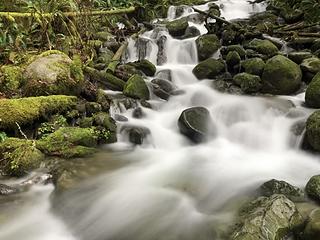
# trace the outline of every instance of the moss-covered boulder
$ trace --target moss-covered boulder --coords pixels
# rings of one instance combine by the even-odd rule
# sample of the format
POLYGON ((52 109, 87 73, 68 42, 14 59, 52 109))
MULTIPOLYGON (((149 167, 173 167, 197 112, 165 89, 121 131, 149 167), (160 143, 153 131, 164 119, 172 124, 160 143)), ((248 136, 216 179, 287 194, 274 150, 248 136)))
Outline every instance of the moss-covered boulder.
POLYGON ((204 60, 212 56, 221 46, 220 41, 216 35, 214 34, 206 34, 208 35, 203 35, 197 38, 196 40, 196 44, 198 53, 198 57, 200 61, 204 60))
POLYGON ((20 88, 23 82, 23 79, 22 70, 19 66, 5 65, 0 68, 0 92, 10 93, 14 93, 15 92, 20 88))
POLYGON ((97 125, 97 130, 99 130, 99 143, 113 143, 117 141, 117 127, 114 119, 110 117, 110 115, 104 112, 102 112, 95 114, 93 117, 93 122, 96 127, 97 125))
POLYGON ((82 90, 84 82, 84 78, 82 70, 82 64, 81 59, 77 57, 72 61, 68 56, 61 52, 57 51, 48 51, 36 57, 26 68, 24 73, 24 77, 26 82, 23 91, 25 96, 41 96, 57 94, 70 95, 79 95, 82 90))
POLYGON ((199 80, 206 79, 212 79, 214 78, 225 71, 225 65, 223 61, 222 60, 218 60, 211 58, 208 59, 203 61, 196 65, 192 72, 199 80))
POLYGON ((52 114, 65 112, 75 106, 77 98, 72 96, 54 95, 55 96, 39 97, 35 97, 15 99, 0 99, 0 129, 14 129, 17 127, 16 124, 23 125, 31 124, 38 119, 44 116, 52 114))
POLYGON ((320 111, 316 111, 312 114, 311 114, 307 120, 306 125, 306 137, 308 142, 312 147, 314 149, 318 151, 320 151, 320 111))
POLYGON ((295 62, 295 63, 300 64, 304 61, 303 60, 313 57, 313 54, 311 52, 305 51, 293 51, 288 54, 288 58, 295 62))
POLYGON ((123 94, 129 97, 130 97, 138 99, 148 100, 150 96, 149 90, 143 78, 139 75, 133 75, 127 82, 124 87, 123 94))
POLYGON ((312 80, 308 86, 306 90, 305 97, 305 102, 307 106, 315 108, 320 108, 320 72, 314 76, 312 80))
POLYGON ((260 239, 277 240, 284 239, 290 232, 294 230, 302 224, 302 218, 294 203, 283 195, 273 195, 270 197, 261 197, 243 206, 239 214, 239 219, 229 239, 232 240, 255 240, 260 239))
POLYGON ((237 51, 231 51, 227 54, 226 58, 226 62, 228 66, 228 67, 232 67, 240 63, 241 59, 241 58, 237 51))
POLYGON ((302 239, 305 240, 313 240, 320 239, 320 209, 318 208, 314 210, 313 210, 308 217, 307 222, 307 223, 304 230, 302 239))
POLYGON ((259 76, 246 73, 238 73, 240 74, 236 74, 233 78, 234 83, 240 86, 242 91, 245 93, 253 93, 257 92, 261 89, 262 85, 262 81, 260 77, 259 76))
POLYGON ((273 94, 283 94, 281 95, 291 94, 297 91, 301 85, 302 73, 300 67, 295 63, 289 59, 281 55, 278 55, 273 57, 267 61, 262 75, 263 87, 263 92, 273 94))
POLYGON ((170 34, 175 37, 184 35, 186 30, 187 29, 189 25, 187 19, 188 18, 180 18, 182 19, 175 20, 170 22, 166 24, 166 26, 170 34))
POLYGON ((118 65, 115 71, 115 76, 125 81, 126 81, 132 76, 135 74, 141 74, 141 72, 135 68, 132 64, 129 63, 129 64, 118 65))
POLYGON ((318 202, 320 202, 320 175, 316 175, 312 177, 311 178, 306 185, 306 186, 305 190, 308 196, 312 199, 318 202))
POLYGON ((238 45, 230 45, 221 49, 221 53, 224 57, 225 56, 231 51, 236 51, 239 55, 242 58, 240 59, 244 59, 246 56, 246 52, 244 48, 242 47, 244 46, 238 45))
POLYGON ((19 177, 39 167, 41 163, 44 158, 44 154, 36 148, 34 141, 22 139, 14 138, 8 138, 0 144, 0 167, 4 173, 9 175, 19 177))
POLYGON ((133 66, 137 69, 141 71, 147 76, 154 76, 156 72, 156 68, 154 64, 153 64, 149 61, 145 59, 132 63, 129 64, 133 66))
POLYGON ((98 144, 99 134, 94 128, 88 128, 66 127, 61 127, 57 131, 42 138, 36 142, 36 147, 46 154, 52 156, 57 156, 67 158, 79 157, 83 157, 91 154, 97 151, 95 148, 98 144))
POLYGON ((308 58, 303 60, 300 66, 303 72, 307 72, 315 74, 319 72, 320 70, 320 59, 316 57, 311 57, 313 58, 308 58))
POLYGON ((271 57, 277 54, 278 52, 278 48, 270 41, 269 40, 253 39, 248 45, 247 47, 250 49, 252 49, 259 53, 260 53, 269 57, 271 57))
POLYGON ((262 76, 263 71, 265 66, 265 62, 260 58, 259 58, 255 57, 257 58, 252 58, 245 60, 241 62, 241 65, 246 73, 252 74, 255 75, 262 76))
POLYGON ((297 187, 293 186, 285 181, 281 181, 274 179, 271 180, 264 183, 260 186, 259 191, 263 196, 269 197, 275 194, 282 194, 286 196, 288 198, 293 201, 300 200, 302 200, 304 196, 303 191, 297 187))

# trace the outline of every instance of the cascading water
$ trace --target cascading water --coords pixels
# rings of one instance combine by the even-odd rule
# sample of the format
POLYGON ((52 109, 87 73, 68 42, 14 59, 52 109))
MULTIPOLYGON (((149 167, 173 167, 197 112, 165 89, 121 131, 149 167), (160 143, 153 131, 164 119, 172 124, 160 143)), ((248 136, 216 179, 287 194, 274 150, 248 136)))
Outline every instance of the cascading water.
MULTIPOLYGON (((38 186, 17 197, 18 204, 6 205, 4 220, 0 218, 0 239, 11 240, 21 239, 34 240, 106 240, 195 239, 200 240, 219 239, 215 234, 215 230, 230 222, 239 199, 249 195, 262 183, 273 178, 284 180, 302 187, 311 176, 318 173, 320 166, 319 160, 296 148, 298 139, 291 130, 294 125, 308 116, 310 112, 301 106, 303 94, 295 97, 252 97, 221 94, 211 88, 210 81, 199 81, 192 75, 192 69, 198 61, 194 38, 183 40, 173 39, 163 27, 146 33, 142 36, 146 43, 145 57, 157 65, 158 57, 158 39, 162 36, 166 37, 164 52, 166 60, 157 68, 158 72, 170 69, 172 82, 183 94, 171 97, 167 103, 153 96, 154 110, 143 107, 144 117, 139 119, 132 117, 132 111, 114 107, 113 113, 119 113, 128 118, 128 123, 118 123, 120 129, 123 124, 145 127, 150 130, 149 139, 141 146, 133 147, 126 141, 124 136, 119 136, 120 142, 110 146, 122 163, 119 167, 83 182, 76 188, 57 197, 50 209, 50 200, 51 186, 38 186), (204 106, 209 110, 217 130, 216 136, 201 144, 195 146, 179 133, 177 121, 182 111, 193 106, 204 106)), ((227 19, 246 17, 253 8, 245 1, 228 1, 222 0, 218 2, 224 5, 223 12, 227 19)), ((135 41, 130 40, 127 61, 137 60, 140 54, 135 41)), ((193 11, 186 7, 178 17, 174 7, 169 9, 169 19, 188 15, 193 11)), ((100 155, 97 161, 106 165, 111 163, 100 155)), ((203 26, 192 23, 203 34, 205 30, 203 26)), ((207 5, 198 7, 205 10, 207 5)))

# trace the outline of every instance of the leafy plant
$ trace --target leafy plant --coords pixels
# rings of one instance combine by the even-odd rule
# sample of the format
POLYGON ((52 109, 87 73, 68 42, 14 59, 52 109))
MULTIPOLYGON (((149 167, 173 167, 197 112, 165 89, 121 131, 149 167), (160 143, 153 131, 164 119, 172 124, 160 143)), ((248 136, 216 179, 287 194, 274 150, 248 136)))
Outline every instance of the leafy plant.
POLYGON ((0 142, 6 141, 5 140, 7 137, 6 133, 4 132, 0 132, 0 142))

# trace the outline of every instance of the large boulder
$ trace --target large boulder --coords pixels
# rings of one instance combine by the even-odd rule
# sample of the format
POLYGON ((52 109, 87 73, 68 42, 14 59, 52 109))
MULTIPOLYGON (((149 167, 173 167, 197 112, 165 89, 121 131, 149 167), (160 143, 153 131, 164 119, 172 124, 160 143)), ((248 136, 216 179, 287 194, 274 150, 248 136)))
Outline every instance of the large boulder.
POLYGON ((59 94, 68 95, 78 95, 81 93, 84 82, 84 78, 82 70, 82 64, 80 58, 76 58, 72 61, 68 56, 61 52, 57 51, 48 51, 36 57, 26 68, 24 73, 24 77, 26 82, 23 91, 26 96, 38 96, 59 94))
POLYGON ((211 58, 208 59, 203 61, 196 65, 192 72, 199 80, 206 79, 213 79, 218 75, 224 72, 225 70, 225 65, 223 61, 222 60, 218 60, 211 58))
POLYGON ((239 213, 239 219, 229 239, 232 240, 255 240, 259 239, 264 240, 279 240, 285 237, 302 223, 302 217, 298 211, 294 203, 283 195, 273 195, 269 197, 261 197, 244 206, 239 213))
POLYGON ((306 187, 305 189, 308 196, 312 199, 316 201, 320 202, 320 175, 316 175, 312 177, 311 178, 306 185, 306 187))
POLYGON ((221 46, 220 42, 218 38, 215 34, 206 34, 208 35, 203 35, 197 38, 196 40, 196 44, 198 52, 198 57, 200 61, 204 60, 212 56, 221 46))
POLYGON ((77 97, 71 96, 56 95, 50 96, 24 98, 16 99, 0 99, 0 129, 16 129, 18 123, 21 126, 31 124, 38 119, 42 117, 47 116, 51 114, 62 113, 74 107, 77 101, 77 97))
POLYGON ((182 19, 175 20, 170 22, 166 24, 166 26, 170 34, 175 37, 184 35, 186 30, 187 29, 189 25, 187 19, 188 18, 180 18, 182 19))
POLYGON ((241 58, 237 51, 231 51, 227 54, 226 58, 226 62, 229 68, 230 66, 230 68, 234 67, 234 66, 239 64, 241 60, 241 58))
POLYGON ((221 49, 221 53, 224 57, 231 51, 236 51, 239 55, 242 58, 240 59, 244 59, 246 56, 246 52, 244 48, 240 45, 230 45, 226 47, 224 47, 221 49))
POLYGON ((148 100, 150 96, 149 90, 143 78, 139 75, 132 75, 134 76, 130 77, 126 84, 125 84, 123 92, 125 96, 131 97, 137 99, 148 100))
POLYGON ((308 86, 306 90, 305 97, 305 102, 307 106, 315 108, 320 108, 320 72, 314 76, 312 80, 308 86))
POLYGON ((194 107, 186 109, 182 112, 179 118, 178 122, 178 126, 180 130, 181 133, 186 136, 192 141, 196 143, 199 143, 203 141, 207 138, 210 133, 214 131, 213 120, 211 119, 209 111, 206 108, 202 107, 194 107))
POLYGON ((137 69, 141 70, 145 75, 150 76, 154 76, 156 72, 156 68, 154 64, 153 64, 149 61, 145 59, 141 60, 140 60, 133 63, 129 63, 137 69))
POLYGON ((257 92, 261 89, 262 85, 262 82, 260 77, 259 76, 246 73, 238 73, 240 74, 236 74, 233 78, 234 83, 240 86, 242 91, 246 93, 253 93, 257 92))
POLYGON ((308 217, 307 223, 303 233, 303 240, 313 240, 320 239, 320 208, 313 210, 308 217))
POLYGON ((17 91, 21 86, 23 83, 23 78, 22 69, 19 67, 17 66, 5 65, 0 68, 0 92, 13 93, 17 91))
POLYGON ((252 49, 261 54, 265 55, 269 57, 271 57, 277 54, 278 52, 278 48, 270 41, 269 40, 253 39, 248 45, 247 47, 250 49, 252 49))
POLYGON ((140 145, 144 143, 146 139, 151 133, 149 129, 145 127, 141 127, 135 126, 126 125, 122 127, 120 131, 121 133, 124 132, 128 135, 128 138, 130 142, 136 145, 140 145))
POLYGON ((278 55, 273 57, 267 61, 262 75, 263 87, 263 92, 273 94, 280 94, 284 95, 291 94, 297 91, 301 85, 302 73, 300 67, 295 63, 289 59, 281 55, 278 55))
POLYGON ((241 66, 243 67, 245 72, 251 74, 261 76, 263 72, 265 66, 265 62, 260 58, 256 57, 255 58, 251 58, 243 61, 241 62, 241 66))
POLYGON ((304 76, 304 81, 309 82, 314 76, 316 74, 320 71, 320 59, 316 57, 311 57, 313 58, 308 58, 304 60, 303 61, 300 65, 302 72, 303 70, 304 76))
POLYGON ((269 197, 275 194, 282 194, 286 196, 288 198, 293 201, 300 200, 302 200, 304 195, 302 190, 297 187, 293 186, 285 181, 281 181, 274 179, 271 180, 266 182, 261 185, 259 189, 260 193, 264 196, 269 197))
POLYGON ((305 51, 293 51, 295 52, 291 52, 288 54, 288 58, 295 62, 295 63, 300 64, 306 59, 313 57, 313 54, 311 52, 305 51))
POLYGON ((306 137, 308 142, 312 147, 314 149, 318 151, 320 151, 320 111, 316 111, 312 114, 311 114, 307 120, 306 125, 306 137))

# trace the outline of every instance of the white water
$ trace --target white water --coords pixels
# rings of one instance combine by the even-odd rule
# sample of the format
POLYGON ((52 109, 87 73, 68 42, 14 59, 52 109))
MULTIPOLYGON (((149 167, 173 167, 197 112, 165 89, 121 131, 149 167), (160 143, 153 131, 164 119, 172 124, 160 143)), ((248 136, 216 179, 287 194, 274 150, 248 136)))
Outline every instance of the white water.
MULTIPOLYGON (((156 106, 155 110, 143 108, 146 117, 139 119, 132 118, 132 110, 122 112, 129 120, 129 124, 147 127, 151 132, 150 141, 142 146, 123 154, 126 164, 122 167, 82 183, 80 187, 69 192, 57 199, 53 209, 50 209, 50 194, 53 188, 49 186, 37 186, 21 196, 24 204, 9 204, 4 215, 0 213, 0 239, 7 240, 29 239, 34 240, 136 240, 190 239, 205 240, 218 239, 214 234, 214 230, 230 222, 238 200, 247 196, 265 181, 274 178, 287 181, 298 186, 303 187, 311 176, 319 173, 320 167, 319 159, 299 150, 296 145, 297 140, 290 131, 291 126, 298 121, 306 118, 311 113, 301 106, 303 95, 292 97, 270 98, 224 95, 210 88, 210 81, 199 81, 192 75, 192 70, 197 61, 194 39, 180 41, 173 39, 165 32, 160 32, 155 38, 153 32, 146 32, 143 37, 150 40, 147 58, 155 64, 157 59, 156 38, 164 34, 168 37, 167 46, 167 63, 157 67, 158 71, 170 68, 172 75, 172 81, 184 94, 172 97, 167 103, 154 97, 151 102, 156 106), (217 136, 202 144, 195 146, 179 133, 177 121, 181 112, 190 106, 203 106, 208 109, 218 130, 217 136), (291 114, 296 111, 301 114, 291 114)), ((218 1, 225 4, 224 15, 228 18, 246 17, 250 10, 246 1, 236 0, 232 1, 218 1)), ((110 147, 115 151, 127 151, 132 148, 129 143, 121 141, 110 147)), ((129 47, 128 61, 135 61, 137 56, 133 40, 129 47)), ((203 34, 203 27, 199 26, 203 34)))

